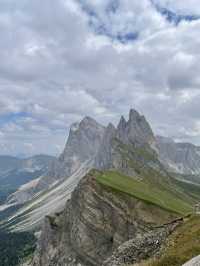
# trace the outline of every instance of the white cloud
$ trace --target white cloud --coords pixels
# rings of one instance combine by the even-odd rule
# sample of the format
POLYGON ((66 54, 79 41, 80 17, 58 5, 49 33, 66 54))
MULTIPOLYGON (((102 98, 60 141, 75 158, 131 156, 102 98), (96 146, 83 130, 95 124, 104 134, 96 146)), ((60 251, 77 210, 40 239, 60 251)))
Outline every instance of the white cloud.
MULTIPOLYGON (((133 32, 137 31, 140 35, 137 40, 124 44, 110 38, 105 34, 98 35, 94 33, 94 28, 89 23, 89 18, 87 12, 83 11, 77 1, 68 1, 62 0, 56 1, 49 5, 49 0, 31 0, 28 5, 25 0, 15 3, 15 8, 9 9, 14 0, 0 2, 0 17, 0 33, 2 37, 0 41, 0 131, 4 138, 0 137, 1 152, 12 153, 26 153, 26 148, 23 143, 30 143, 32 146, 31 153, 57 153, 64 144, 70 124, 86 115, 92 116, 102 123, 115 122, 121 114, 127 114, 129 108, 134 107, 146 115, 156 132, 200 143, 196 128, 199 122, 200 80, 199 76, 200 66, 199 40, 197 37, 200 32, 200 21, 183 22, 176 27, 166 21, 147 0, 137 1, 120 1, 115 12, 108 13, 106 9, 111 1, 81 1, 97 14, 111 34, 133 32)), ((188 2, 188 13, 193 5, 188 2)), ((184 9, 186 2, 182 1, 184 9)))
POLYGON ((200 10, 199 1, 197 0, 189 0, 191 1, 185 0, 156 0, 154 1, 158 3, 163 7, 165 7, 175 12, 177 12, 180 14, 184 14, 188 15, 192 14, 196 15, 200 15, 200 10))

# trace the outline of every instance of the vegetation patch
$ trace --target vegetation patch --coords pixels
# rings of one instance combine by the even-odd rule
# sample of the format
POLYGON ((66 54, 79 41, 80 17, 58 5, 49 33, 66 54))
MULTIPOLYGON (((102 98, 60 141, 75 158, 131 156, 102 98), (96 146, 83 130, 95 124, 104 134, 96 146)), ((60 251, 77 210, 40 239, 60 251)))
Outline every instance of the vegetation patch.
POLYGON ((173 193, 170 193, 169 189, 164 190, 164 187, 160 188, 160 186, 156 186, 156 184, 149 183, 144 180, 138 180, 120 173, 112 171, 105 171, 107 172, 97 174, 96 179, 98 183, 127 194, 131 196, 142 200, 160 207, 167 210, 181 215, 185 215, 192 212, 192 207, 190 204, 179 198, 173 193))
POLYGON ((200 216, 193 216, 187 220, 179 227, 177 229, 168 239, 166 247, 162 250, 160 258, 155 258, 145 262, 138 264, 138 266, 180 266, 194 257, 199 255, 200 253, 200 216))
POLYGON ((2 231, 0 231, 0 240, 1 238, 0 245, 0 255, 1 253, 0 260, 0 265, 4 265, 13 266, 19 265, 25 258, 27 258, 32 255, 35 249, 36 242, 36 238, 35 237, 32 233, 24 232, 18 233, 14 233, 2 231))

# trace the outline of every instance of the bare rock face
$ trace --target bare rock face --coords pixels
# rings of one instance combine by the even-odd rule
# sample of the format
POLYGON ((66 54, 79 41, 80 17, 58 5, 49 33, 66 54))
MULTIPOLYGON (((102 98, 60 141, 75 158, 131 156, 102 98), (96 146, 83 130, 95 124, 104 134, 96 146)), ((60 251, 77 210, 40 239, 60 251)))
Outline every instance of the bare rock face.
POLYGON ((200 255, 196 257, 184 264, 183 266, 199 266, 200 264, 200 255))
POLYGON ((154 135, 151 128, 149 124, 146 120, 144 116, 140 115, 136 110, 132 109, 131 109, 129 113, 129 120, 126 122, 123 116, 119 122, 118 129, 118 138, 124 143, 128 144, 133 143, 136 145, 142 145, 147 144, 152 145, 155 141, 154 135))
POLYGON ((129 119, 127 122, 123 116, 122 116, 118 125, 116 129, 112 124, 109 124, 105 131, 102 141, 97 154, 95 158, 95 162, 94 167, 101 170, 114 169, 131 176, 141 178, 140 169, 145 172, 145 168, 153 168, 164 175, 166 175, 164 168, 159 161, 158 158, 157 150, 154 149, 156 142, 156 140, 150 126, 146 120, 144 116, 141 115, 136 111, 132 109, 129 114, 129 119))
POLYGON ((160 250, 160 249, 165 242, 167 237, 169 236, 180 223, 180 222, 181 221, 177 220, 173 222, 172 222, 157 229, 152 230, 152 231, 145 234, 139 236, 126 242, 121 245, 116 249, 111 257, 106 260, 103 264, 103 266, 117 266, 132 265, 141 261, 147 259, 156 255, 160 250))
POLYGON ((65 173, 65 175, 71 175, 80 165, 80 164, 89 159, 93 158, 96 154, 99 148, 104 132, 104 127, 99 124, 91 118, 87 117, 82 120, 80 124, 76 124, 71 127, 68 140, 65 148, 59 159, 59 160, 63 165, 63 170, 65 173))
POLYGON ((73 193, 71 198, 67 203, 66 207, 63 213, 46 218, 38 248, 33 263, 34 266, 57 266, 62 265, 71 266, 80 265, 85 266, 94 265, 102 265, 103 261, 111 256, 116 249, 123 243, 131 239, 136 239, 141 237, 155 226, 158 226, 173 219, 176 216, 156 206, 148 204, 144 202, 121 193, 117 193, 98 184, 95 177, 97 171, 93 170, 85 177, 81 181, 73 193))
POLYGON ((65 178, 69 177, 79 169, 83 163, 89 160, 93 160, 98 150, 104 134, 105 129, 102 125, 98 124, 95 120, 89 117, 85 117, 80 123, 76 123, 71 126, 68 139, 65 147, 63 152, 60 156, 58 160, 52 164, 47 173, 41 180, 38 185, 38 187, 44 187, 48 184, 52 184, 56 180, 61 180, 65 178))
POLYGON ((188 143, 177 143, 172 140, 168 138, 162 137, 157 137, 157 146, 160 159, 162 163, 166 166, 168 170, 178 173, 188 175, 198 175, 200 172, 200 147, 195 146, 195 145, 188 143))
POLYGON ((116 137, 117 136, 117 132, 114 126, 110 123, 106 129, 103 137, 102 142, 99 148, 99 150, 96 156, 95 161, 95 167, 98 169, 109 169, 113 167, 112 163, 113 151, 114 153, 112 146, 113 141, 116 137))
POLYGON ((116 169, 121 170, 127 174, 133 174, 135 169, 130 169, 130 164, 128 167, 127 156, 131 155, 127 150, 141 149, 148 149, 149 153, 157 153, 152 148, 155 142, 155 138, 151 129, 145 118, 136 111, 132 109, 129 114, 129 119, 127 122, 123 116, 122 116, 118 125, 116 129, 111 123, 106 129, 104 136, 98 152, 95 158, 95 168, 102 170, 109 169, 116 169), (126 154, 121 152, 122 148, 126 150, 126 154))

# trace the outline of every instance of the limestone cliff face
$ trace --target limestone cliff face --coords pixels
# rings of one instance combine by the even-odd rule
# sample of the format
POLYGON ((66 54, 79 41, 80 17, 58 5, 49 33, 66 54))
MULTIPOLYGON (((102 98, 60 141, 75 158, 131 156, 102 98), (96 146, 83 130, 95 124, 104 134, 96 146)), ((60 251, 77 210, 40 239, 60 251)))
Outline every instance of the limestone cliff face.
MULTIPOLYGON (((66 146, 64 150, 59 159, 63 166, 63 169, 60 169, 60 171, 63 170, 65 176, 69 176, 77 169, 79 168, 82 163, 94 157, 98 150, 104 134, 104 127, 99 124, 93 119, 89 117, 85 117, 79 124, 73 124, 70 131, 66 146)), ((59 174, 63 175, 63 173, 59 174)))
POLYGON ((177 143, 172 140, 168 138, 162 137, 157 137, 157 146, 160 160, 166 167, 169 171, 186 175, 199 175, 200 171, 200 147, 194 145, 189 143, 177 143))
POLYGON ((53 163, 49 169, 45 176, 42 177, 37 187, 38 190, 42 190, 42 189, 47 187, 52 184, 56 181, 68 178, 78 170, 86 161, 93 160, 98 150, 103 137, 105 128, 93 119, 89 117, 85 117, 80 123, 76 123, 72 124, 70 130, 68 139, 64 149, 58 160, 53 163))
POLYGON ((115 127, 110 123, 106 129, 100 146, 95 158, 94 168, 101 170, 114 169, 126 174, 127 175, 138 177, 140 179, 144 178, 144 172, 148 173, 150 168, 155 170, 164 176, 168 175, 159 160, 156 147, 156 140, 150 126, 146 120, 144 116, 141 115, 136 111, 132 109, 129 114, 129 118, 127 122, 123 116, 122 116, 119 123, 117 127, 115 127))
POLYGON ((153 228, 173 219, 175 215, 169 213, 154 205, 149 204, 121 193, 115 192, 97 183, 95 176, 96 171, 92 171, 83 178, 73 193, 71 199, 67 202, 65 210, 62 213, 46 218, 38 248, 33 263, 34 266, 49 266, 66 265, 70 266, 81 265, 102 265, 103 261, 110 257, 114 251, 123 243, 131 239, 135 239, 142 236, 153 228))
POLYGON ((129 117, 128 121, 125 120, 123 116, 121 118, 117 128, 118 134, 118 138, 124 143, 129 144, 131 143, 137 145, 145 145, 143 144, 153 145, 155 142, 155 138, 152 130, 149 124, 146 120, 144 116, 139 114, 136 110, 132 109, 131 109, 129 113, 129 117))
MULTIPOLYGON (((146 120, 144 116, 140 115, 136 110, 131 109, 129 113, 129 118, 127 122, 123 116, 122 116, 116 129, 111 123, 110 123, 106 129, 100 146, 96 157, 95 158, 95 164, 96 168, 101 169, 109 169, 114 168, 116 169, 127 168, 127 165, 123 165, 124 161, 119 151, 117 148, 119 143, 128 147, 133 150, 136 148, 142 147, 149 150, 151 149, 155 142, 155 138, 150 126, 146 120)), ((150 151, 153 153, 153 150, 150 151)), ((127 158, 124 159, 127 161, 127 158)))

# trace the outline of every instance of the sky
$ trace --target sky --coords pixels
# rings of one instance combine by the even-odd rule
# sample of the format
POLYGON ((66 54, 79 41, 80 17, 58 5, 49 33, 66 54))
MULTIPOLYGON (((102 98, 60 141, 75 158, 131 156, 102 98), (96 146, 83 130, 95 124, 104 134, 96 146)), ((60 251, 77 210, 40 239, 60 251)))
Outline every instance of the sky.
POLYGON ((156 134, 171 137, 178 141, 185 141, 200 145, 200 10, 199 0, 58 0, 0 0, 0 147, 0 154, 23 155, 29 155, 42 153, 58 155, 63 149, 71 123, 78 121, 87 115, 106 125, 109 121, 116 123, 122 114, 126 116, 130 108, 134 108, 146 116, 156 134))

